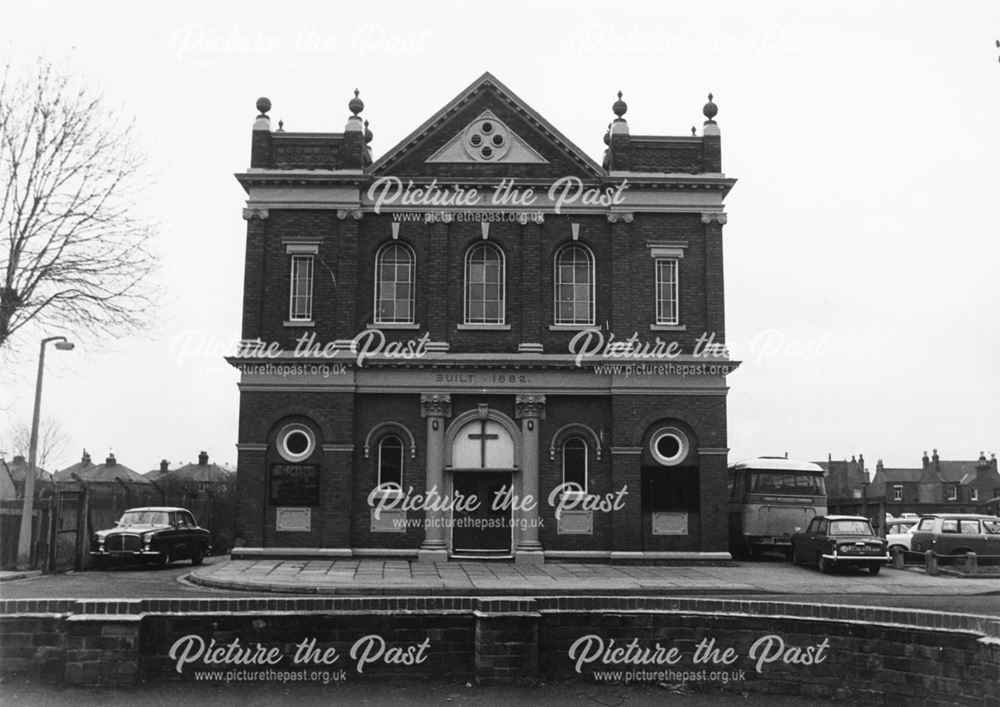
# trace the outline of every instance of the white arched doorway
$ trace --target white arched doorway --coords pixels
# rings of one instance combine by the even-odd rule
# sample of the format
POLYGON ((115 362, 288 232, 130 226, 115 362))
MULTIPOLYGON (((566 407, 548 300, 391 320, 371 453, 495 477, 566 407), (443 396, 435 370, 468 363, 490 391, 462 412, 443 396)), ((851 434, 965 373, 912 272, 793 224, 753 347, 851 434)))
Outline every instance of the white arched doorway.
POLYGON ((511 555, 514 543, 512 505, 518 495, 515 473, 518 467, 519 452, 519 430, 509 418, 484 407, 457 417, 449 428, 446 440, 446 469, 450 472, 452 491, 457 506, 452 514, 450 546, 453 555, 483 557, 511 555))

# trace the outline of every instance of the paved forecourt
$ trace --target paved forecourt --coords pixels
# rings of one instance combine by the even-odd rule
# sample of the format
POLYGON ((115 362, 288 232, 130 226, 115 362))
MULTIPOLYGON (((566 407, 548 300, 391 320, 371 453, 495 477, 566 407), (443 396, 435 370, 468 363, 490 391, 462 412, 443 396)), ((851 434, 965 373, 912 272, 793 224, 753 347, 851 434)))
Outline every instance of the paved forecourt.
POLYGON ((716 566, 663 566, 551 563, 540 565, 518 565, 511 563, 460 561, 433 563, 371 559, 315 559, 309 560, 239 559, 195 568, 186 579, 201 586, 249 591, 341 595, 536 595, 577 595, 736 594, 759 593, 765 594, 966 595, 1000 592, 1000 578, 964 578, 928 575, 918 569, 894 570, 886 567, 877 577, 861 571, 825 575, 813 569, 777 563, 738 563, 716 566))

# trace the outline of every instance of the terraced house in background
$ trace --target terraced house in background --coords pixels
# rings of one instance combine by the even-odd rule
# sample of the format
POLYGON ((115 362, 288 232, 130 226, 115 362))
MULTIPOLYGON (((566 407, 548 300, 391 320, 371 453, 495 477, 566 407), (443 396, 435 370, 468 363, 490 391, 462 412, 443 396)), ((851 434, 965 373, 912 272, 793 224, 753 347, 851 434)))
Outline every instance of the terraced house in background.
POLYGON ((722 231, 725 198, 735 181, 723 175, 716 105, 709 95, 702 131, 683 136, 631 135, 621 94, 613 104, 603 161, 594 160, 488 72, 375 161, 370 150, 372 137, 357 90, 342 133, 293 133, 272 125, 269 99, 259 99, 249 169, 236 176, 246 191, 246 260, 241 351, 229 361, 241 370, 236 554, 393 556, 439 560, 449 557, 513 557, 517 560, 726 557, 726 376, 735 366, 725 349, 722 231))

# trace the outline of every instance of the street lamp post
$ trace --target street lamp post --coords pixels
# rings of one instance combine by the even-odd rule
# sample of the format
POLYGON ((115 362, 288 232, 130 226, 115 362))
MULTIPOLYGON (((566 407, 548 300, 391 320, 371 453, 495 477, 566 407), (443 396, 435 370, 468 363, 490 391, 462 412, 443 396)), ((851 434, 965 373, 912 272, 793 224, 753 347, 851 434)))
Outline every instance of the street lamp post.
POLYGON ((18 569, 29 569, 31 564, 31 552, 33 536, 33 521, 35 483, 37 474, 36 463, 36 456, 40 415, 40 407, 44 365, 45 347, 48 342, 55 342, 57 350, 73 350, 74 344, 62 336, 47 337, 41 341, 35 392, 33 416, 29 443, 28 466, 25 474, 23 506, 18 544, 17 565, 18 569))

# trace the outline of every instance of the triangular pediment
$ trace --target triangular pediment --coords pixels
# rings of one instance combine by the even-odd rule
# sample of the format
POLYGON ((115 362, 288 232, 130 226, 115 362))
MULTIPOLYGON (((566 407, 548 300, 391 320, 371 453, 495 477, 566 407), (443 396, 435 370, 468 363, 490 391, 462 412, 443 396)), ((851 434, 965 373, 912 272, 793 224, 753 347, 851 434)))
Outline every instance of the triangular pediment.
POLYGON ((507 126, 491 110, 486 110, 469 123, 446 144, 425 161, 429 163, 476 163, 545 164, 549 162, 515 132, 507 126))
POLYGON ((600 178, 606 174, 602 167, 563 135, 543 117, 489 73, 485 73, 373 164, 370 169, 372 174, 414 177, 464 177, 519 176, 542 179, 575 176, 585 179, 600 178))

